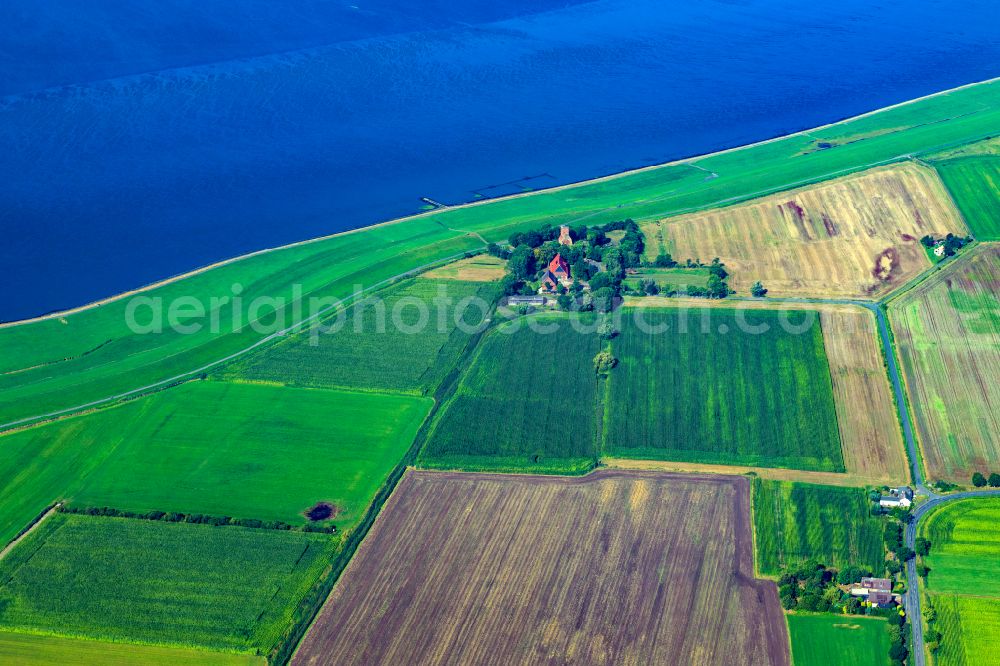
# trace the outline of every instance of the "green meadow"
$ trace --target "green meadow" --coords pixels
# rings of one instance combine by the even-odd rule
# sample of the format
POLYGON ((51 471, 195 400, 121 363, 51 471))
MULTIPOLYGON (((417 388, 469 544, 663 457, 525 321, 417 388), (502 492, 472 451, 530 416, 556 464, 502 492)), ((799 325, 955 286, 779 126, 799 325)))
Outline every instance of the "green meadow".
POLYGON ((1000 598, 939 594, 933 594, 928 597, 938 615, 932 626, 943 635, 939 647, 934 654, 934 663, 938 666, 987 666, 1000 664, 1000 656, 995 649, 1000 642, 1000 598))
POLYGON ((291 623, 294 608, 337 549, 340 539, 330 535, 256 529, 54 514, 0 562, 0 628, 111 640, 200 647, 251 653, 267 653, 291 623))
POLYGON ((819 320, 814 313, 794 313, 787 318, 801 330, 782 325, 777 312, 760 310, 747 313, 726 308, 665 308, 624 309, 621 333, 611 344, 620 364, 611 374, 604 414, 604 450, 609 456, 843 472, 844 467, 830 375, 819 320))
POLYGON ((62 497, 79 506, 105 506, 134 511, 161 510, 304 523, 303 511, 322 500, 337 506, 334 524, 347 530, 359 520, 385 479, 406 453, 432 402, 427 398, 204 381, 187 384, 118 406, 0 437, 0 447, 14 455, 0 457, 0 534, 4 543, 50 503, 62 497))
MULTIPOLYGON (((132 332, 126 324, 127 298, 67 316, 0 329, 0 425, 82 405, 187 373, 198 373, 203 366, 267 339, 268 332, 255 331, 246 324, 256 295, 277 299, 256 313, 255 321, 270 322, 278 311, 291 324, 293 310, 314 295, 348 299, 359 283, 370 288, 401 274, 483 245, 470 231, 494 241, 537 224, 583 221, 597 224, 620 218, 648 219, 725 204, 890 162, 920 151, 935 152, 989 135, 1000 123, 1000 82, 992 82, 933 97, 825 128, 742 149, 690 161, 718 176, 706 180, 704 171, 680 163, 522 197, 442 210, 425 216, 245 258, 154 289, 146 295, 168 304, 180 296, 196 297, 215 315, 218 325, 187 334, 176 331, 147 335, 132 332), (233 296, 232 285, 240 284, 242 303, 208 300, 233 296), (818 141, 828 142, 832 147, 820 149, 818 141)), ((179 323, 193 323, 191 315, 179 315, 179 323)))
POLYGON ((1000 240, 1000 155, 975 155, 952 158, 938 162, 932 162, 951 194, 968 225, 973 236, 979 240, 1000 240))
POLYGON ((883 666, 888 663, 888 652, 890 643, 886 619, 826 614, 807 615, 791 614, 786 616, 792 648, 792 662, 797 666, 883 666))
POLYGON ((300 333, 260 353, 249 356, 226 370, 223 376, 294 385, 380 390, 426 395, 434 392, 470 340, 471 333, 490 313, 474 306, 462 309, 463 319, 456 321, 456 308, 468 299, 477 298, 483 303, 493 303, 497 285, 490 283, 471 283, 452 280, 410 280, 379 292, 374 298, 349 309, 343 317, 324 321, 321 327, 300 333))
POLYGON ((884 570, 883 520, 870 515, 870 504, 863 489, 837 487, 758 479, 753 481, 753 509, 757 570, 763 575, 777 576, 786 568, 811 559, 835 568, 851 565, 867 568, 879 576, 884 570))
POLYGON ((628 277, 624 282, 631 288, 638 288, 640 281, 645 280, 654 282, 662 290, 671 289, 680 291, 689 286, 704 288, 707 286, 710 275, 707 268, 647 268, 639 269, 637 273, 628 277))
POLYGON ((931 550, 925 561, 931 570, 927 580, 927 591, 937 593, 973 594, 1000 598, 1000 514, 1000 497, 959 500, 937 509, 921 523, 920 534, 931 541, 931 550))
POLYGON ((572 328, 568 318, 550 315, 529 318, 534 325, 558 327, 557 331, 550 333, 537 332, 528 327, 529 319, 522 318, 501 326, 486 336, 452 398, 442 409, 419 459, 420 466, 458 469, 578 473, 591 469, 596 461, 596 421, 598 410, 597 380, 592 359, 601 347, 596 333, 580 333, 572 328))
POLYGON ((51 666, 55 664, 73 664, 77 666, 262 666, 265 662, 263 658, 250 655, 207 651, 203 650, 122 643, 63 637, 53 635, 0 632, 0 663, 9 663, 21 666, 51 666))
POLYGON ((920 525, 919 535, 931 541, 930 554, 922 559, 930 570, 923 587, 938 616, 931 626, 942 634, 939 650, 934 654, 937 666, 962 666, 974 664, 1000 664, 1000 659, 995 648, 1000 642, 1000 504, 1000 496, 959 500, 935 509, 920 525))

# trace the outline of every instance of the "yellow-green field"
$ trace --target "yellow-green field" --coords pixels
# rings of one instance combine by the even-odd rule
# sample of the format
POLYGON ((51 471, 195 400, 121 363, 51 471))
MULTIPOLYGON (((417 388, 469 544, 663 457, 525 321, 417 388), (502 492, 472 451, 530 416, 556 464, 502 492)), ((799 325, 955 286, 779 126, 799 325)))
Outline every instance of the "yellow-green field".
POLYGON ((647 258, 651 260, 662 250, 670 252, 675 260, 721 258, 731 274, 730 287, 745 295, 758 279, 775 296, 877 297, 900 285, 931 265, 918 239, 927 234, 942 236, 949 232, 965 235, 966 227, 934 170, 908 162, 902 165, 878 169, 759 199, 749 203, 645 223, 647 258))
POLYGON ((1000 458, 1000 246, 984 245, 974 249, 890 303, 889 313, 928 477, 968 484, 973 472, 992 472, 1000 458))
POLYGON ((940 632, 942 636, 935 658, 936 666, 963 666, 1000 664, 1000 655, 995 648, 1000 642, 1000 513, 1000 496, 959 500, 937 509, 921 523, 920 536, 931 540, 930 554, 922 560, 930 569, 924 588, 937 617, 930 625, 931 630, 940 632))
POLYGON ((200 650, 97 641, 46 635, 0 632, 0 663, 16 664, 20 666, 53 666, 59 664, 72 664, 76 666, 262 666, 266 663, 263 657, 239 654, 211 652, 200 650))

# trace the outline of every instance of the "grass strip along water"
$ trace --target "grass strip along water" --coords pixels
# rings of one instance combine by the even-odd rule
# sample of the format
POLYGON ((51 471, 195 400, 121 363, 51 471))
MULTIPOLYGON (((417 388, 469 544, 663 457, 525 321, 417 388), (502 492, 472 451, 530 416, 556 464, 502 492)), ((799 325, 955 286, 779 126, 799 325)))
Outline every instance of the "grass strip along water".
POLYGON ((147 291, 142 322, 148 324, 152 307, 168 308, 183 297, 187 304, 174 310, 174 321, 182 326, 204 323, 200 329, 183 332, 172 326, 155 335, 135 333, 125 322, 130 298, 111 299, 95 307, 0 329, 0 430, 47 415, 112 399, 136 389, 198 373, 206 366, 281 336, 275 334, 311 315, 307 306, 311 297, 348 298, 361 287, 366 289, 482 246, 482 238, 501 241, 514 231, 547 222, 553 224, 583 221, 593 224, 622 218, 649 219, 722 205, 904 159, 922 151, 938 151, 988 136, 1000 123, 1000 80, 951 91, 822 128, 747 147, 541 192, 439 210, 414 218, 251 255, 147 291), (271 326, 252 328, 251 320, 271 326))

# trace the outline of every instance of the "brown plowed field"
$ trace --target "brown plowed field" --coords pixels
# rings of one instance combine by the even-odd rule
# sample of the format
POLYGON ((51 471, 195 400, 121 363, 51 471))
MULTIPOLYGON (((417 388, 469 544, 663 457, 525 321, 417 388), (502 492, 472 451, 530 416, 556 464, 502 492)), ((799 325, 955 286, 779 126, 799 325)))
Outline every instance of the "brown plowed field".
POLYGON ((932 265, 918 239, 927 234, 942 236, 949 232, 964 235, 967 229, 935 171, 912 163, 873 170, 766 197, 744 204, 661 220, 642 225, 646 238, 646 252, 650 260, 664 248, 677 260, 722 258, 731 274, 730 286, 745 295, 755 281, 760 280, 773 296, 879 297, 932 265))
POLYGON ((365 539, 294 658, 295 664, 789 664, 787 631, 773 582, 754 580, 748 479, 603 470, 578 478, 408 471, 365 539))

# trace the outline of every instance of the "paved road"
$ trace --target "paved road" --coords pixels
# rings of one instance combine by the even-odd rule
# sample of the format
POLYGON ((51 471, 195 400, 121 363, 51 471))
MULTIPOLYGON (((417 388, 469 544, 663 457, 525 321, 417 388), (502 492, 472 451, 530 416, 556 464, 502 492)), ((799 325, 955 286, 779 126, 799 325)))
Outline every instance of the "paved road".
MULTIPOLYGON (((891 342, 888 325, 882 303, 844 299, 779 298, 753 299, 736 297, 736 300, 763 300, 788 303, 804 303, 861 306, 875 313, 889 376, 892 383, 906 446, 909 453, 912 478, 918 495, 929 498, 913 511, 913 519, 905 529, 905 545, 914 550, 917 531, 920 521, 933 509, 943 504, 963 499, 987 496, 1000 496, 1000 489, 961 492, 947 495, 940 495, 924 485, 923 478, 904 394, 902 380, 891 342)), ((912 631, 910 650, 913 655, 912 666, 926 666, 919 588, 919 581, 916 570, 916 557, 906 563, 907 591, 903 599, 912 631)))

